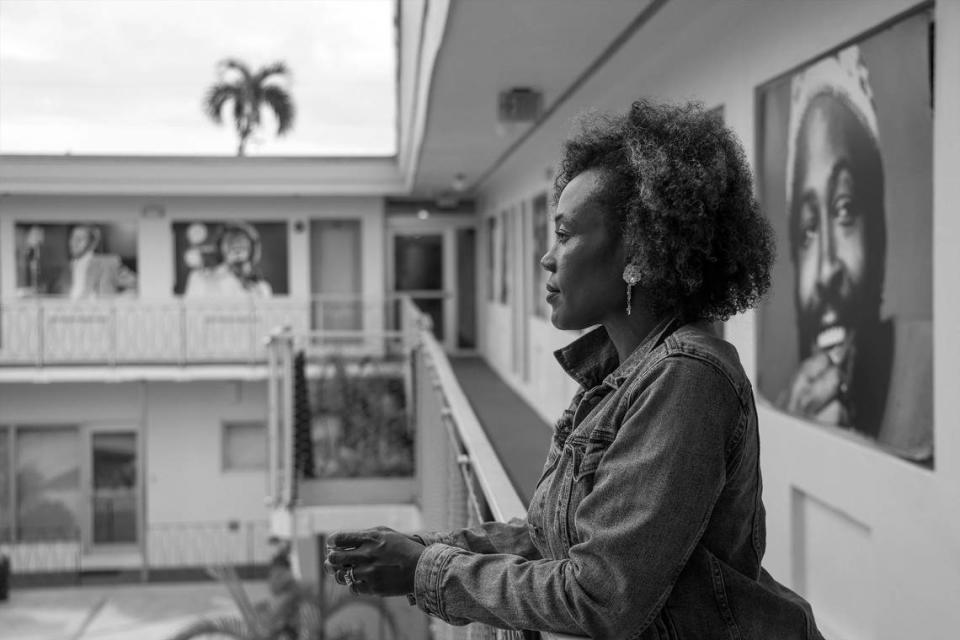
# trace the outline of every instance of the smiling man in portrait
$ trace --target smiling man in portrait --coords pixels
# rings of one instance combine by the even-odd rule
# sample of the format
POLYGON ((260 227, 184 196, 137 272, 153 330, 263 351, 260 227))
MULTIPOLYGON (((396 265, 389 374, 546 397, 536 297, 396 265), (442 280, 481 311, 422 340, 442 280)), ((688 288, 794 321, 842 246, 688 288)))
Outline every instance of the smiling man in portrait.
POLYGON ((901 328, 882 312, 888 240, 885 204, 885 178, 878 120, 867 70, 862 64, 859 47, 853 46, 820 61, 792 77, 787 145, 786 187, 790 257, 794 268, 794 296, 800 364, 778 402, 785 410, 823 424, 851 429, 910 459, 923 460, 932 456, 932 418, 930 391, 932 380, 930 328, 920 337, 909 327, 901 328))

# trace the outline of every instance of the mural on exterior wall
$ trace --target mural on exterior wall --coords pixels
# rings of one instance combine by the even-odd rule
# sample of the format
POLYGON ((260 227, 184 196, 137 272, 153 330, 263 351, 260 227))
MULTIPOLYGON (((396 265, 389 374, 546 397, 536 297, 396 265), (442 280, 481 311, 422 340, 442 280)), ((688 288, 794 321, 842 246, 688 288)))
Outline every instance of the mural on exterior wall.
POLYGON ((758 88, 760 200, 778 237, 778 260, 773 273, 773 289, 759 313, 758 384, 761 394, 781 409, 814 422, 836 427, 912 461, 933 464, 932 366, 932 25, 930 13, 924 10, 758 88))
POLYGON ((174 293, 188 299, 203 299, 221 297, 267 297, 287 294, 289 290, 287 222, 256 222, 231 220, 227 221, 199 221, 179 222, 173 223, 175 280, 174 293))
POLYGON ((533 230, 533 252, 532 289, 534 297, 533 310, 535 316, 544 319, 549 319, 551 314, 551 307, 546 301, 546 284, 549 274, 540 264, 541 258, 546 254, 550 247, 550 226, 548 200, 547 194, 543 193, 535 197, 532 202, 533 230))
POLYGON ((21 297, 56 296, 82 300, 121 296, 135 296, 137 292, 137 225, 132 222, 109 223, 87 220, 74 223, 15 223, 16 279, 17 295, 21 297))

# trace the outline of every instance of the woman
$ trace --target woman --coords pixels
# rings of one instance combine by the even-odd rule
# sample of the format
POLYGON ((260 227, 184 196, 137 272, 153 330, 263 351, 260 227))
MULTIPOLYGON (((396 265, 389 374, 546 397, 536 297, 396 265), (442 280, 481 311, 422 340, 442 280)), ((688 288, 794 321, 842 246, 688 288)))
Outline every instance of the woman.
POLYGON ((357 592, 387 595, 410 593, 420 608, 455 624, 477 621, 500 627, 558 631, 598 638, 820 638, 807 603, 771 579, 760 567, 765 541, 756 410, 751 387, 733 347, 714 335, 711 322, 754 307, 769 285, 773 236, 753 197, 750 171, 739 143, 720 121, 695 105, 673 106, 637 101, 627 115, 595 121, 567 143, 557 179, 556 242, 540 263, 549 273, 546 289, 554 326, 564 329, 596 328, 555 354, 563 367, 582 386, 556 426, 551 447, 525 522, 488 523, 476 529, 409 537, 384 529, 332 535, 327 567, 357 592))

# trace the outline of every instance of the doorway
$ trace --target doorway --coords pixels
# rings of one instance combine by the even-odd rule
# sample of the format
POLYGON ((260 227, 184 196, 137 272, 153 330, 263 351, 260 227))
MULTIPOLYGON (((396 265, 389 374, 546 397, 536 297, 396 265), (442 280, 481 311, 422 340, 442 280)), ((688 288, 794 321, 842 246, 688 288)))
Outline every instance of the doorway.
POLYGON ((97 426, 87 428, 88 471, 85 478, 86 492, 89 497, 84 539, 86 551, 97 551, 115 549, 129 549, 137 546, 140 540, 140 526, 138 433, 130 428, 97 426))
POLYGON ((476 349, 476 234, 474 224, 448 224, 431 221, 419 224, 399 225, 390 230, 388 241, 388 289, 391 294, 408 294, 422 311, 431 318, 435 336, 448 352, 470 352, 476 349))

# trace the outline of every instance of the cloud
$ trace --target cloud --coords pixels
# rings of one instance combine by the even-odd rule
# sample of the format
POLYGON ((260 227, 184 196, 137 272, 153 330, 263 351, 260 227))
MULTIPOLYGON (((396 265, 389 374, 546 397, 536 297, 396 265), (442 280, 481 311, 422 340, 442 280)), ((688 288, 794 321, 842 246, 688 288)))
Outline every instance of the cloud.
POLYGON ((395 148, 396 50, 393 0, 139 0, 135 2, 55 0, 45 1, 1 0, 0 5, 0 153, 120 153, 233 154, 235 145, 231 126, 218 127, 203 116, 200 103, 207 88, 216 79, 215 64, 224 57, 239 57, 255 68, 282 59, 294 71, 290 87, 297 109, 297 125, 285 140, 271 142, 272 131, 264 129, 262 149, 270 152, 325 155, 351 149, 353 154, 393 152, 395 148))

